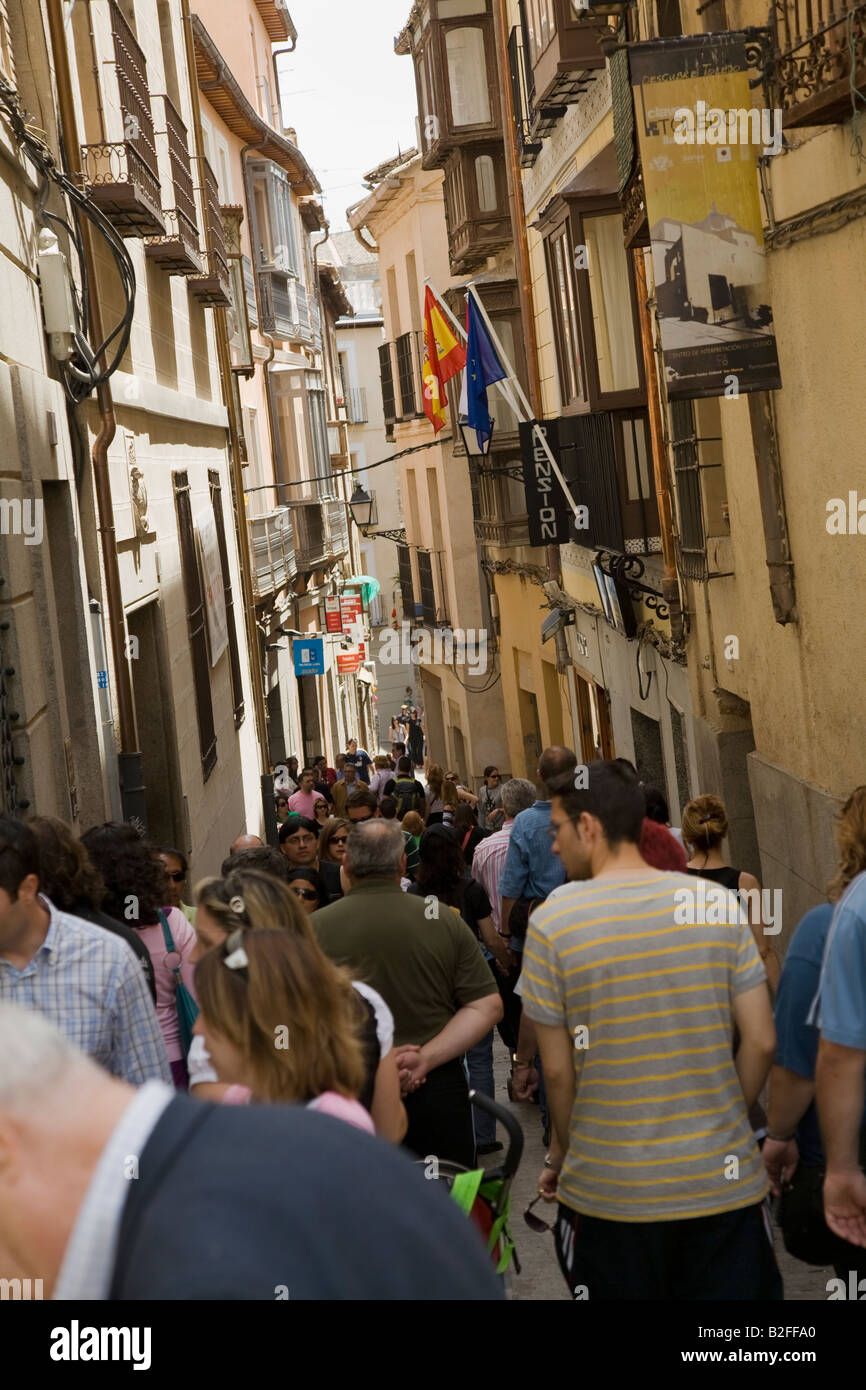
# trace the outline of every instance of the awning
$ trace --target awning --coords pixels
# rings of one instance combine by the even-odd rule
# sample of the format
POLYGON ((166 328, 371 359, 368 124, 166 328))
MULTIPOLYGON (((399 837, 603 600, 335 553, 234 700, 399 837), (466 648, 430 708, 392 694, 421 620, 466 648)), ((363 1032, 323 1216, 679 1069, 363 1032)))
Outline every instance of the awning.
POLYGON ((543 622, 541 631, 542 643, 546 642, 563 628, 575 622, 575 611, 559 608, 555 608, 543 622))
POLYGON ((309 195, 322 192, 316 176, 296 145, 266 124, 247 99, 198 15, 192 13, 190 21, 194 41, 198 86, 232 133, 247 144, 256 146, 256 157, 271 160, 286 171, 296 193, 309 195))
POLYGON ((345 580, 345 587, 352 586, 357 586, 365 588, 368 592, 363 597, 367 604, 380 593, 381 587, 380 582, 374 577, 366 575, 357 575, 345 580))

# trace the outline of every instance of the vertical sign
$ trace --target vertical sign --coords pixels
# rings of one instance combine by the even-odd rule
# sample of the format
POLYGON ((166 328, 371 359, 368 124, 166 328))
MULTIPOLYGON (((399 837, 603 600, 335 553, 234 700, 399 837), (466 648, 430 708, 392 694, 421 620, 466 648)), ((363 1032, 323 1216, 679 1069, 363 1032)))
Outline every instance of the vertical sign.
POLYGON ((629 56, 636 124, 646 197, 667 392, 670 399, 709 397, 780 388, 781 383, 768 290, 757 167, 758 156, 781 146, 781 113, 753 108, 749 81, 748 40, 744 33, 720 32, 630 45, 629 56))
POLYGON ((543 433, 552 452, 559 459, 559 439, 558 420, 544 421, 520 424, 519 429, 530 544, 539 546, 565 544, 574 538, 568 533, 571 513, 561 487, 554 474, 549 460, 535 433, 534 425, 543 433))
POLYGON ((325 611, 326 631, 329 633, 338 633, 342 632, 341 611, 341 606, 339 597, 333 596, 325 598, 325 611))
POLYGON ((342 622, 342 628, 345 632, 360 620, 362 612, 362 603, 360 594, 342 594, 340 601, 340 610, 342 622))

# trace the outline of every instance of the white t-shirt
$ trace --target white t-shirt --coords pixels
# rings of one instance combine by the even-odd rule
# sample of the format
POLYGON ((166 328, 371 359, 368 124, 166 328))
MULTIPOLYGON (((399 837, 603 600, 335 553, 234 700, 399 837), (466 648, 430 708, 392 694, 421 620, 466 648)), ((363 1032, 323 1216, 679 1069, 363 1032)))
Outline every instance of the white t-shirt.
MULTIPOLYGON (((372 987, 359 981, 353 981, 353 986, 367 1001, 373 1008, 375 1013, 377 1034, 380 1050, 380 1060, 390 1052, 393 1046, 394 1032, 394 1020, 392 1012, 380 994, 372 987)), ((219 1083, 218 1075, 213 1067, 203 1038, 195 1034, 187 1058, 190 1091, 197 1084, 212 1083, 219 1083)))

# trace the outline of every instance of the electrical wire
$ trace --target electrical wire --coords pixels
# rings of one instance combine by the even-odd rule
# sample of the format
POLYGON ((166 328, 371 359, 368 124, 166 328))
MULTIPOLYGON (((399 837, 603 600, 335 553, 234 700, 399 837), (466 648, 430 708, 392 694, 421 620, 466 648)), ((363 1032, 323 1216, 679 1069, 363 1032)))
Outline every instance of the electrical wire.
MULTIPOLYGON (((435 439, 424 444, 410 447, 379 461, 348 470, 351 476, 356 479, 360 474, 396 461, 408 455, 435 447, 440 444, 451 442, 454 436, 448 436, 442 439, 435 439)), ((270 491, 285 488, 306 486, 309 482, 326 481, 333 482, 338 475, 331 473, 317 475, 293 481, 259 485, 243 489, 245 494, 261 491, 270 491)))
POLYGON ((80 290, 73 286, 73 304, 75 327, 72 337, 74 352, 70 359, 59 363, 65 391, 74 405, 85 399, 118 369, 128 347, 134 311, 136 284, 134 265, 124 242, 106 216, 60 167, 45 140, 39 137, 21 106, 16 90, 0 76, 0 111, 6 116, 19 147, 40 175, 37 217, 43 223, 53 222, 64 229, 78 259, 80 290), (86 337, 90 303, 84 244, 80 226, 44 209, 49 183, 54 184, 78 213, 89 220, 106 242, 119 276, 125 305, 124 311, 117 323, 99 346, 92 349, 86 337), (108 351, 116 343, 112 358, 108 361, 108 351), (100 370, 99 361, 106 363, 100 370))

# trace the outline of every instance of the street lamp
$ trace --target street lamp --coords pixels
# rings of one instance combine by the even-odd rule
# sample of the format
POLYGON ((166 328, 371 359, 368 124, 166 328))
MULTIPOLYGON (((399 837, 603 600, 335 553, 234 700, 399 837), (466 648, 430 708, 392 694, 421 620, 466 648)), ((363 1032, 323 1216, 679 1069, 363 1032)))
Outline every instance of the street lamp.
POLYGON ((471 457, 483 457, 488 455, 491 447, 495 421, 490 417, 489 434, 485 445, 479 445, 478 431, 465 420, 458 420, 458 425, 467 455, 471 457))
POLYGON ((377 507, 375 497, 371 496, 359 482, 356 486, 349 503, 349 507, 354 521, 359 530, 365 535, 371 528, 378 524, 377 507))

